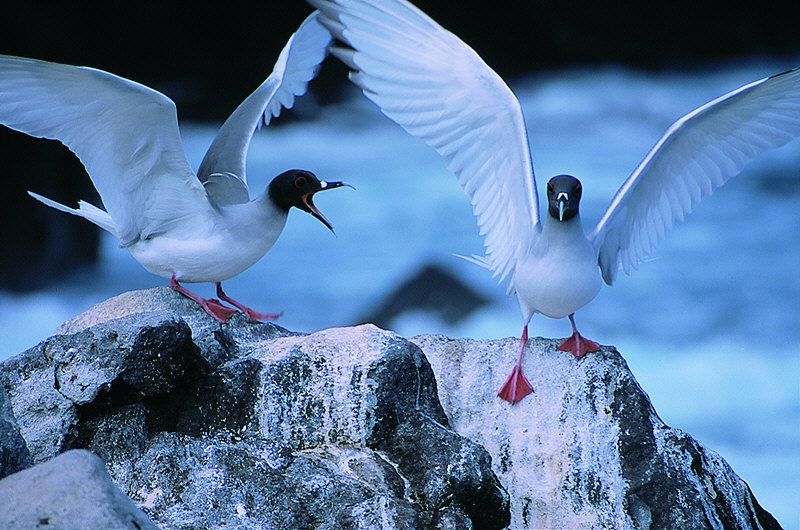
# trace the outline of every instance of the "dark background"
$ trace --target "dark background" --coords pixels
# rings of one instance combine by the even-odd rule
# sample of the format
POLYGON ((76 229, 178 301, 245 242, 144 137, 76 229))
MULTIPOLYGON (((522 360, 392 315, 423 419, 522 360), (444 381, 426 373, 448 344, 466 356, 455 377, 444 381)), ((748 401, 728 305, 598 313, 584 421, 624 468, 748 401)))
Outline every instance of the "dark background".
MULTIPOLYGON (((182 119, 222 119, 267 76, 288 37, 312 10, 303 0, 288 0, 280 2, 262 2, 259 9, 249 4, 218 2, 187 8, 164 2, 151 9, 137 2, 124 5, 110 2, 79 10, 66 2, 43 6, 33 1, 22 7, 4 7, 0 23, 0 52, 104 69, 163 91, 178 102, 182 119)), ((639 2, 635 3, 540 1, 490 2, 454 2, 450 0, 417 0, 415 4, 474 48, 503 78, 543 68, 613 62, 647 69, 682 66, 740 56, 771 54, 790 55, 800 51, 800 34, 786 11, 774 7, 780 3, 639 2)), ((318 85, 342 80, 336 69, 326 68, 318 85)))
MULTIPOLYGON (((4 7, 0 19, 0 52, 103 69, 158 89, 176 101, 180 119, 221 121, 267 77, 282 46, 311 9, 301 0, 263 2, 257 5, 219 2, 179 7, 173 4, 107 3, 82 7, 73 3, 31 3, 4 7)), ((800 65, 800 33, 786 10, 775 8, 776 3, 700 3, 649 2, 631 3, 530 1, 469 3, 438 0, 416 0, 416 5, 472 46, 500 75, 507 79, 541 69, 611 63, 646 69, 699 67, 713 62, 753 56, 797 57, 800 65)), ((87 222, 38 205, 24 193, 28 188, 72 206, 81 198, 99 202, 78 160, 56 142, 36 141, 0 127, 0 158, 3 170, 3 207, 0 211, 0 289, 21 290, 43 287, 72 268, 90 263, 96 255, 97 230, 87 222)), ((319 103, 331 104, 345 97, 344 68, 328 60, 310 89, 319 103)))

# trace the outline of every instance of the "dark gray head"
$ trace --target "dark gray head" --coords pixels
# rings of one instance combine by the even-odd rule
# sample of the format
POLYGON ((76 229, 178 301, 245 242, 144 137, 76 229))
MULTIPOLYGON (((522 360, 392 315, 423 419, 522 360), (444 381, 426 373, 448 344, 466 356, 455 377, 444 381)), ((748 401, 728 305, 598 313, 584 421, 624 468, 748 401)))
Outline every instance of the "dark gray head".
POLYGON ((550 179, 547 185, 548 209, 550 216, 561 222, 570 220, 578 214, 579 208, 579 203, 582 191, 581 183, 576 178, 569 175, 559 175, 550 179))
POLYGON ((333 232, 332 227, 316 207, 313 202, 313 195, 319 191, 326 190, 348 185, 341 182, 332 182, 320 181, 314 174, 309 171, 293 169, 280 174, 272 180, 268 187, 268 195, 279 208, 288 212, 291 207, 296 207, 314 216, 333 232))

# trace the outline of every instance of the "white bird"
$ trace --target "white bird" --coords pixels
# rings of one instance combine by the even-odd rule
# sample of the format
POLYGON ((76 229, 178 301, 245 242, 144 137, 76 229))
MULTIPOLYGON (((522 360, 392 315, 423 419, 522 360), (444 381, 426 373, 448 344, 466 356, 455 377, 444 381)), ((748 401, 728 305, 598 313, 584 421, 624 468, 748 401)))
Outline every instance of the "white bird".
POLYGON ((200 304, 214 319, 225 322, 236 311, 214 299, 207 300, 187 290, 179 282, 215 282, 219 298, 233 305, 251 320, 274 319, 280 314, 259 313, 226 296, 220 283, 251 267, 272 247, 282 231, 292 205, 313 215, 333 230, 311 200, 317 191, 339 187, 343 183, 320 181, 309 171, 290 170, 274 178, 262 194, 250 201, 245 171, 249 143, 256 129, 278 115, 283 107, 292 108, 295 97, 303 94, 329 50, 331 36, 312 13, 285 45, 270 76, 247 98, 223 124, 195 175, 182 148, 175 103, 163 94, 129 80, 96 69, 71 66, 17 57, 0 56, 0 124, 31 136, 59 140, 79 157, 101 197, 105 210, 81 200, 76 210, 34 193, 28 193, 50 207, 85 218, 115 236, 140 264, 152 273, 170 279, 171 287, 200 304))
POLYGON ((629 274, 649 253, 676 220, 682 220, 700 200, 742 170, 751 159, 800 135, 800 70, 794 70, 745 85, 687 114, 671 126, 619 189, 596 227, 586 236, 577 211, 582 189, 575 177, 560 175, 547 182, 547 215, 540 219, 535 180, 525 124, 518 100, 503 81, 469 46, 405 0, 308 0, 325 16, 319 20, 349 48, 335 48, 331 51, 352 69, 349 77, 390 119, 437 150, 469 196, 482 234, 485 238, 486 256, 470 258, 508 281, 508 294, 516 292, 524 321, 518 360, 498 395, 514 404, 533 390, 521 370, 529 320, 537 312, 552 318, 569 318, 574 333, 558 347, 578 358, 600 347, 579 335, 572 314, 592 300, 604 281, 611 286, 620 268, 629 274))

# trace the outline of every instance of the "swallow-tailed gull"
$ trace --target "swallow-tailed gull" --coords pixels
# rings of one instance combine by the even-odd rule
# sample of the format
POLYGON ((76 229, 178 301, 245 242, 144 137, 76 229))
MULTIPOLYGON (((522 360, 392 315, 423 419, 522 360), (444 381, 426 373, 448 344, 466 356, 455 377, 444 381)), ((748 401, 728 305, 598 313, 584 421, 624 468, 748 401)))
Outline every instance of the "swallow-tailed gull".
POLYGON ((740 171, 747 162, 768 149, 779 147, 800 134, 800 70, 794 70, 754 82, 733 91, 687 114, 672 125, 624 182, 595 228, 586 235, 581 225, 578 206, 582 191, 579 180, 560 174, 547 183, 547 214, 541 220, 526 128, 518 100, 500 77, 464 42, 405 0, 308 0, 323 13, 322 23, 348 48, 334 48, 332 52, 352 69, 350 78, 383 113, 413 135, 423 139, 441 155, 470 198, 485 242, 486 256, 471 258, 508 282, 508 294, 516 292, 524 321, 518 360, 498 395, 514 404, 533 390, 521 370, 529 320, 537 312, 552 318, 569 318, 574 333, 558 347, 578 358, 600 347, 579 335, 572 314, 595 298, 603 281, 611 285, 621 267, 627 274, 646 257, 676 220, 682 220, 701 199, 740 171))
POLYGON ((313 13, 303 22, 284 47, 271 74, 224 122, 195 175, 187 160, 181 142, 175 104, 163 94, 129 80, 96 69, 70 66, 19 57, 0 56, 0 124, 32 136, 60 140, 80 158, 101 197, 105 210, 81 200, 76 210, 31 192, 31 196, 56 209, 82 217, 113 234, 141 265, 152 273, 169 279, 171 287, 198 303, 216 320, 225 321, 237 311, 214 299, 207 300, 187 290, 179 282, 215 282, 218 297, 236 307, 251 320, 273 319, 280 315, 255 312, 225 295, 220 283, 250 268, 273 246, 283 229, 291 206, 310 213, 332 230, 331 226, 313 204, 314 193, 344 185, 340 182, 323 182, 307 170, 289 170, 274 178, 264 192, 251 201, 244 169, 250 140, 256 129, 278 115, 283 107, 292 108, 295 97, 303 94, 327 53, 332 39, 313 13))

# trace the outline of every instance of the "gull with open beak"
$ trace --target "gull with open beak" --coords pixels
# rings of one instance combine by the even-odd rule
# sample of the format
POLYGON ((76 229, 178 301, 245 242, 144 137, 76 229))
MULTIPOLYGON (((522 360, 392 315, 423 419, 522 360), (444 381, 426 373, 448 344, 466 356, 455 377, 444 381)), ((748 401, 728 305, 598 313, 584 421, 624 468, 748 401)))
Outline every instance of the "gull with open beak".
POLYGON ((514 404, 533 390, 521 370, 529 320, 537 312, 552 318, 570 318, 573 334, 558 347, 580 358, 600 347, 578 334, 572 314, 596 297, 603 280, 611 286, 621 268, 627 273, 636 268, 677 220, 682 220, 699 201, 736 174, 753 158, 800 135, 800 70, 794 70, 745 85, 687 114, 672 125, 624 182, 595 228, 586 235, 579 219, 580 181, 564 174, 553 178, 547 184, 548 213, 540 220, 535 180, 525 124, 519 102, 503 80, 464 42, 405 0, 308 0, 325 15, 320 21, 348 48, 334 48, 332 52, 351 68, 350 78, 390 119, 437 150, 471 199, 486 247, 486 256, 469 258, 508 282, 508 294, 516 293, 524 319, 519 355, 510 375, 497 395, 514 404))
POLYGON ((296 207, 313 215, 332 231, 332 227, 313 204, 314 193, 340 187, 342 182, 323 182, 307 170, 288 170, 273 179, 264 192, 251 201, 244 169, 250 140, 256 129, 293 104, 295 97, 303 94, 328 52, 331 38, 313 13, 301 25, 282 50, 272 73, 250 96, 246 98, 222 126, 195 175, 188 162, 181 143, 175 104, 163 94, 134 82, 100 70, 0 55, 0 124, 35 137, 59 140, 79 157, 101 197, 105 210, 83 201, 73 209, 31 192, 32 196, 47 205, 84 218, 111 233, 149 272, 167 278, 174 289, 198 303, 216 320, 224 322, 239 310, 251 320, 273 319, 280 315, 257 312, 226 296, 220 283, 250 268, 273 246, 285 226, 290 207, 296 207), (215 282, 219 300, 203 298, 187 290, 180 282, 215 282))

